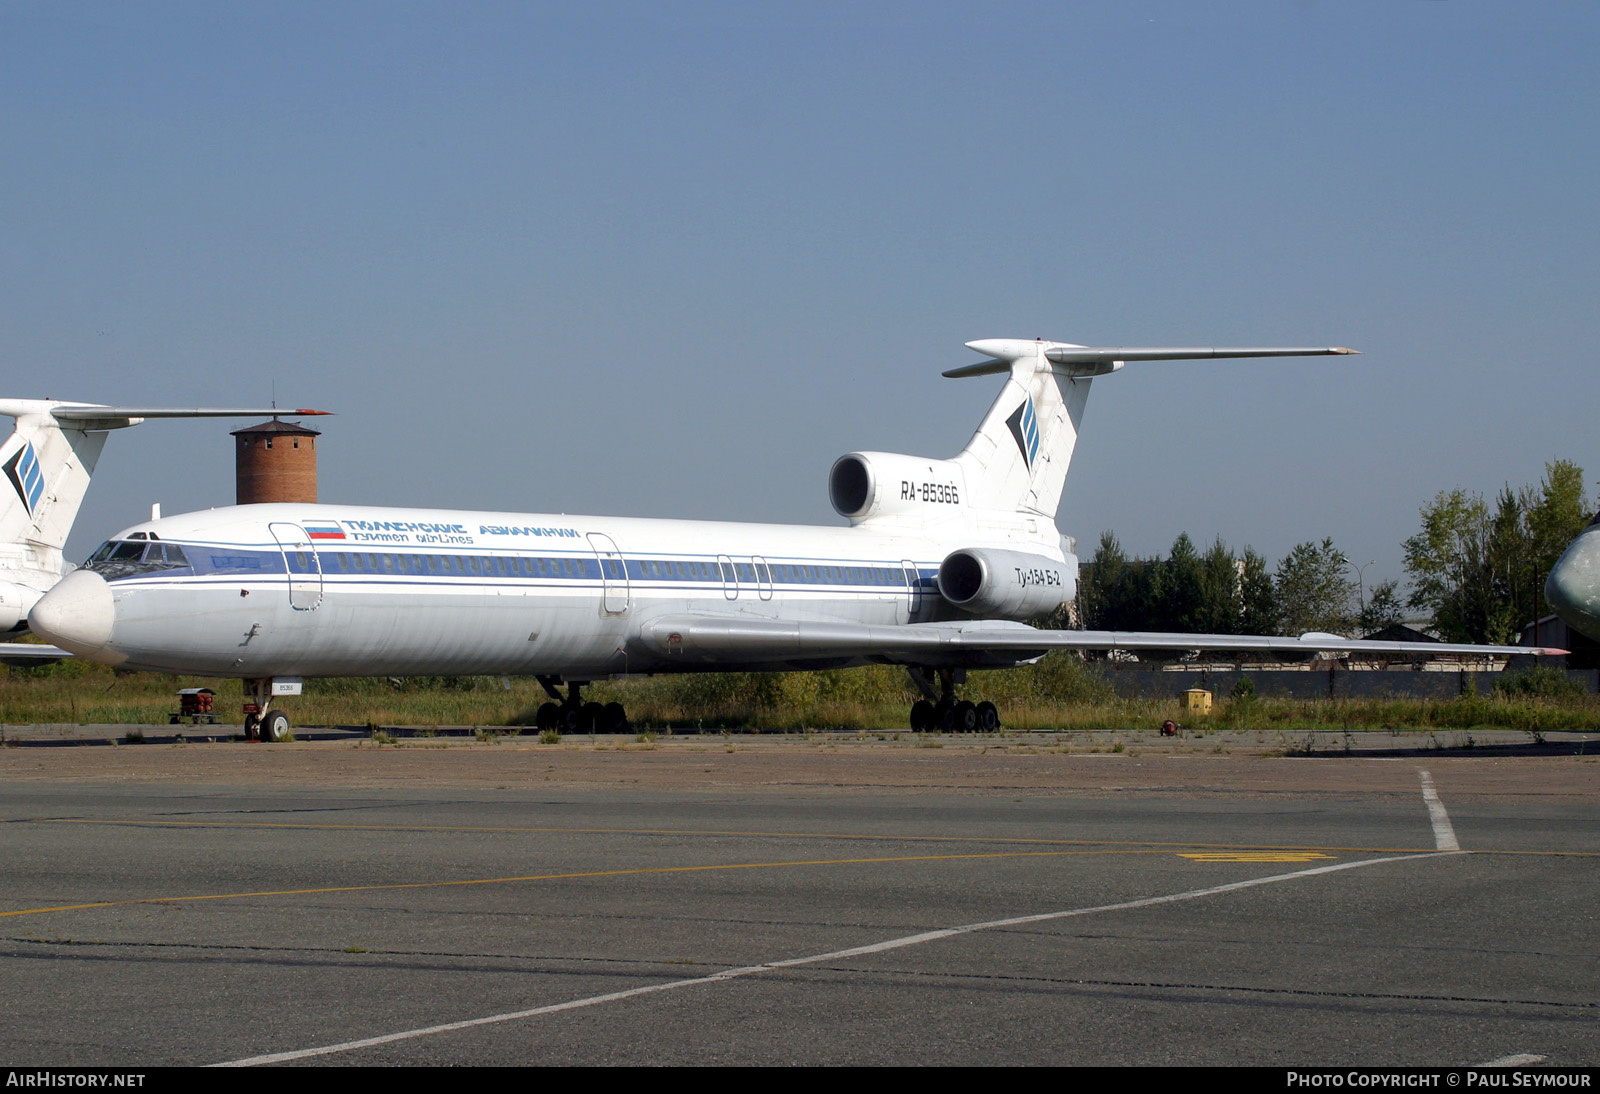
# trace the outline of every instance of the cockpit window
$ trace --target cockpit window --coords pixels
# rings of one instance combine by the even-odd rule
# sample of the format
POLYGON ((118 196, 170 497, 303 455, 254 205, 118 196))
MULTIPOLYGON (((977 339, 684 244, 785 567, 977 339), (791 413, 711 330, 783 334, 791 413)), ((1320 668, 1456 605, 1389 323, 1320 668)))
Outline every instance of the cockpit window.
POLYGON ((106 580, 189 567, 189 563, 181 547, 174 543, 168 543, 155 539, 130 539, 122 541, 106 541, 89 559, 83 568, 100 573, 106 580))

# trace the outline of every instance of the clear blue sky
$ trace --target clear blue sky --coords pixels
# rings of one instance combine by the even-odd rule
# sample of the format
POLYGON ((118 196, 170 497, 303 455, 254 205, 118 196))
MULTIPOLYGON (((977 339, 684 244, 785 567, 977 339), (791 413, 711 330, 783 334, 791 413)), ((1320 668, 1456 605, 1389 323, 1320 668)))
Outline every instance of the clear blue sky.
MULTIPOLYGON (((1163 552, 1180 530, 1281 556, 1296 542, 1330 535, 1374 579, 1400 576, 1399 545, 1437 490, 1533 482, 1558 454, 1600 475, 1595 400, 1600 4, 1460 0, 833 4, 29 4, 0 6, 0 351, 6 395, 190 404, 279 403, 325 407, 321 492, 332 501, 831 523, 824 478, 835 456, 858 447, 951 456, 967 439, 999 381, 940 379, 974 337, 1041 337, 1095 344, 1344 344, 1364 350, 1358 359, 1133 366, 1096 384, 1059 522, 1087 548, 1109 528, 1135 553, 1163 552)), ((70 550, 77 556, 160 501, 167 513, 232 502, 230 425, 156 422, 112 438, 70 550)))

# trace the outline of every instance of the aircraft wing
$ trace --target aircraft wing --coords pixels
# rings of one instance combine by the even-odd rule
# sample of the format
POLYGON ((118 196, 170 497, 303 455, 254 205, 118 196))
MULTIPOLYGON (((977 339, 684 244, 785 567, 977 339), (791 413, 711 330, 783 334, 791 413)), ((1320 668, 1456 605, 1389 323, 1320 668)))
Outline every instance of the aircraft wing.
POLYGON ((55 646, 36 643, 0 643, 0 663, 15 664, 36 664, 68 658, 75 656, 67 651, 55 646))
POLYGON ((1266 651, 1306 656, 1322 652, 1423 656, 1452 655, 1482 656, 1555 655, 1567 652, 1556 648, 1355 640, 1322 634, 1289 636, 1059 630, 1045 630, 1007 621, 944 622, 886 626, 826 621, 800 621, 709 615, 685 615, 657 618, 641 627, 640 639, 654 652, 694 662, 780 663, 845 658, 866 658, 904 664, 977 667, 1011 665, 1034 659, 1053 649, 1104 650, 1185 650, 1266 651))

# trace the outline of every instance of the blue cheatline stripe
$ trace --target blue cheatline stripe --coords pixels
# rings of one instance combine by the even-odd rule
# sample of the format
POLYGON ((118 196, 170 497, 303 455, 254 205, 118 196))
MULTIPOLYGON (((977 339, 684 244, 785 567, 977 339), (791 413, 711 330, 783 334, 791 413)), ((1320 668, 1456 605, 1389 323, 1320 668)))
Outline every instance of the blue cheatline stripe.
MULTIPOLYGON (((351 550, 341 544, 338 551, 322 546, 316 551, 290 549, 288 573, 315 574, 347 584, 412 585, 423 583, 469 587, 486 583, 500 585, 527 582, 539 587, 569 587, 603 580, 597 559, 570 556, 486 555, 415 551, 406 552, 351 550)), ((881 590, 888 595, 906 591, 906 570, 899 564, 836 559, 766 563, 775 588, 881 590)), ((221 545, 184 545, 194 576, 228 575, 263 578, 285 574, 284 554, 281 550, 221 545)), ((722 590, 725 581, 721 568, 696 557, 627 558, 627 579, 641 587, 684 586, 722 590)), ((751 561, 737 565, 739 585, 753 589, 768 582, 766 578, 757 580, 751 561)), ((935 585, 937 568, 916 567, 915 586, 929 589, 935 585)), ((606 558, 607 580, 621 580, 621 562, 606 558)), ((112 580, 127 580, 151 575, 129 574, 112 580)), ((176 576, 171 569, 160 576, 176 576)))

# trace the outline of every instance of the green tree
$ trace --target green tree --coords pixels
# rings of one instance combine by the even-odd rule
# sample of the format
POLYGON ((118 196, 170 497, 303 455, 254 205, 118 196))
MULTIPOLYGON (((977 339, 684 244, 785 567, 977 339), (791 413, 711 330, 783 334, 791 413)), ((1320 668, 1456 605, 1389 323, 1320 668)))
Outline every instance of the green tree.
POLYGON ((1161 625, 1153 629, 1191 632, 1203 629, 1196 625, 1196 619, 1203 615, 1202 564, 1200 557, 1187 533, 1181 533, 1174 542, 1164 566, 1161 583, 1161 597, 1158 615, 1161 625))
POLYGON ((1548 463, 1540 486, 1502 487, 1492 511, 1482 497, 1459 489, 1443 492, 1421 510, 1422 529, 1404 542, 1405 565, 1411 585, 1410 606, 1430 612, 1434 629, 1448 641, 1504 643, 1514 641, 1523 625, 1545 613, 1541 584, 1568 543, 1583 528, 1589 510, 1580 466, 1558 458, 1548 463))
POLYGON ((1092 560, 1084 567, 1078 595, 1078 610, 1084 626, 1091 629, 1166 631, 1197 633, 1252 633, 1252 623, 1272 616, 1271 580, 1259 555, 1249 550, 1241 561, 1219 537, 1202 555, 1187 534, 1179 534, 1166 558, 1129 558, 1111 533, 1105 533, 1092 560))
POLYGON ((1240 586, 1241 612, 1238 633, 1253 634, 1278 634, 1280 616, 1275 586, 1265 558, 1251 548, 1247 548, 1240 562, 1240 586))
POLYGON ((1581 467, 1570 461, 1558 459, 1546 464, 1546 474, 1541 486, 1538 500, 1529 514, 1528 523, 1533 550, 1545 574, 1567 546, 1588 523, 1591 511, 1584 487, 1584 474, 1581 467))
POLYGON ((1194 630, 1204 633, 1242 633, 1243 603, 1239 561, 1219 536, 1200 559, 1198 604, 1192 620, 1194 630))
POLYGON ((1082 570, 1076 598, 1079 618, 1085 629, 1112 629, 1108 621, 1114 615, 1112 606, 1116 592, 1126 577, 1128 558, 1113 533, 1108 531, 1103 533, 1095 553, 1082 570))
POLYGON ((1325 538, 1320 545, 1312 542, 1300 543, 1279 563, 1275 576, 1274 587, 1283 633, 1294 634, 1315 631, 1343 634, 1350 630, 1354 621, 1349 607, 1354 586, 1348 577, 1348 559, 1335 547, 1331 538, 1325 538))
POLYGON ((1488 509, 1482 498, 1458 489, 1441 492, 1421 510, 1422 529, 1403 543, 1404 566, 1411 583, 1410 606, 1431 612, 1433 629, 1448 642, 1486 642, 1486 621, 1479 621, 1469 603, 1473 596, 1471 589, 1486 582, 1482 564, 1487 552, 1488 509))
POLYGON ((1361 635, 1371 634, 1402 622, 1404 618, 1404 605, 1398 593, 1398 583, 1392 579, 1378 584, 1370 591, 1358 617, 1358 629, 1361 635))

